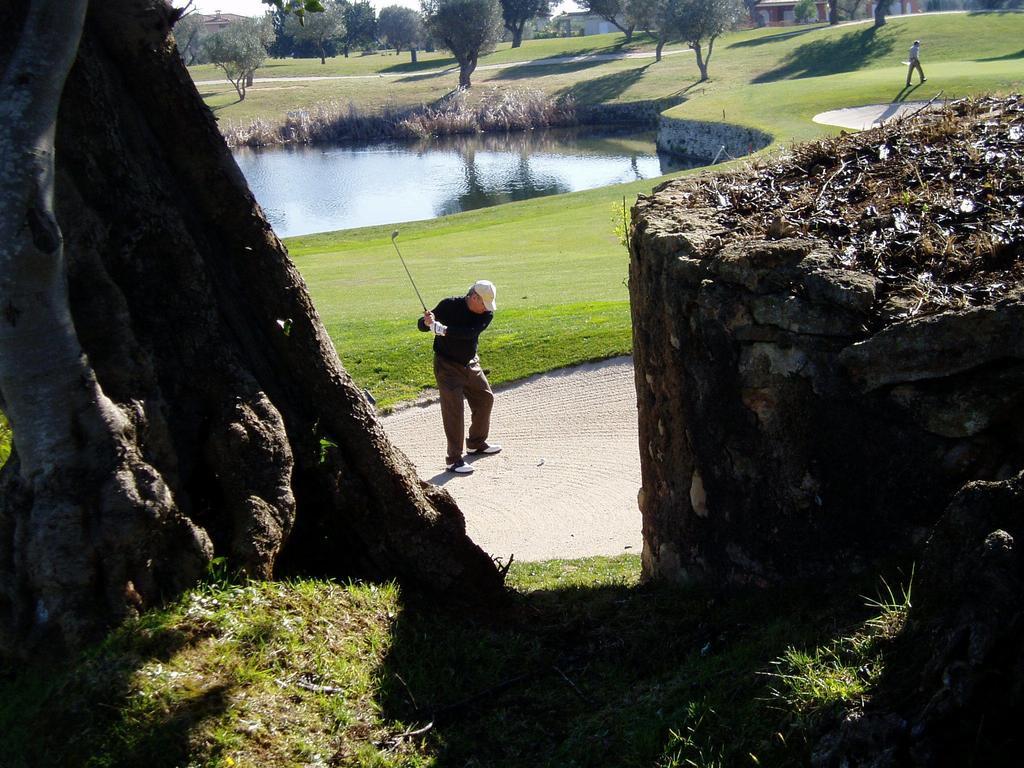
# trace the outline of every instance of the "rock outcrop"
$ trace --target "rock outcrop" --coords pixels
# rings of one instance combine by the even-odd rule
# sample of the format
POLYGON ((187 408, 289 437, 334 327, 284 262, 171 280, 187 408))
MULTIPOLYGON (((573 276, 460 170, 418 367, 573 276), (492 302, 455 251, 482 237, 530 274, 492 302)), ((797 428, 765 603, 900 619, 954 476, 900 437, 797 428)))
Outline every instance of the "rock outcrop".
POLYGON ((1024 708, 1024 559, 1020 550, 1024 537, 1024 473, 1007 481, 969 483, 953 500, 925 544, 913 590, 913 606, 908 623, 887 656, 886 672, 867 708, 845 713, 839 721, 826 727, 813 752, 813 764, 819 768, 976 765, 997 766, 1019 764, 1019 724, 1024 708))
POLYGON ((813 146, 766 169, 672 181, 639 201, 633 212, 630 277, 642 473, 643 567, 647 578, 765 584, 859 570, 879 557, 908 554, 929 532, 958 490, 967 482, 1007 480, 1024 467, 1024 289, 1020 280, 1024 243, 1019 230, 1022 102, 962 107, 962 114, 937 116, 913 131, 905 125, 813 146), (951 222, 1000 234, 987 241, 947 239, 945 254, 934 245, 951 222), (967 158, 982 154, 989 162, 956 161, 956 168, 942 168, 942 153, 953 159, 959 141, 967 158), (978 200, 1004 217, 1005 225, 977 220, 978 200), (923 131, 935 152, 935 168, 924 161, 923 131))

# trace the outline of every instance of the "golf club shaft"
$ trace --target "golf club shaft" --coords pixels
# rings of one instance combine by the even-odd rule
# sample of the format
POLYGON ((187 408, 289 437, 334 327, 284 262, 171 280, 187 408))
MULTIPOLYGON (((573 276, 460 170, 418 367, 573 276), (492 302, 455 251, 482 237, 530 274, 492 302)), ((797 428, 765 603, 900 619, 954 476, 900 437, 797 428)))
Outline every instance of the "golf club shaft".
POLYGON ((398 247, 394 237, 392 237, 392 243, 395 249, 398 254, 404 268, 413 286, 417 296, 425 313, 428 311, 415 283, 398 247))

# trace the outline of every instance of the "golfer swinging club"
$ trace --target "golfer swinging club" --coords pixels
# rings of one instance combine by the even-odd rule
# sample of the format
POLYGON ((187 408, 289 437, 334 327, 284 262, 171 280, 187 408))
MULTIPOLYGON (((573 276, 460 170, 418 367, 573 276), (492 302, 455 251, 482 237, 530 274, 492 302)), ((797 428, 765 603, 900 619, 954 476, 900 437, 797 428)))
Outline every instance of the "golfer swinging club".
POLYGON ((446 469, 461 474, 473 473, 473 467, 463 461, 463 446, 465 433, 463 397, 470 403, 471 420, 468 436, 465 440, 466 452, 470 454, 496 454, 502 446, 487 442, 494 395, 477 356, 478 337, 491 323, 496 306, 496 289, 493 283, 480 279, 464 295, 444 299, 431 311, 427 309, 417 323, 421 331, 434 333, 434 372, 439 390, 442 419, 447 442, 446 469))

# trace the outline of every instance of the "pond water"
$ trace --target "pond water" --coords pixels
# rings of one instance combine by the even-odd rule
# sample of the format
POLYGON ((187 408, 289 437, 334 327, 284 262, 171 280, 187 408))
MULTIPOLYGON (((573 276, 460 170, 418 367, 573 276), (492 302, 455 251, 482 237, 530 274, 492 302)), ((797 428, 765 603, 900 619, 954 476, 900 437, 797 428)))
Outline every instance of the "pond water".
POLYGON ((638 133, 635 128, 615 129, 576 128, 449 137, 423 142, 392 141, 363 144, 295 146, 235 150, 235 158, 279 237, 424 219, 513 201, 598 187, 657 176, 709 163, 709 159, 680 160, 657 152, 654 131, 638 133))

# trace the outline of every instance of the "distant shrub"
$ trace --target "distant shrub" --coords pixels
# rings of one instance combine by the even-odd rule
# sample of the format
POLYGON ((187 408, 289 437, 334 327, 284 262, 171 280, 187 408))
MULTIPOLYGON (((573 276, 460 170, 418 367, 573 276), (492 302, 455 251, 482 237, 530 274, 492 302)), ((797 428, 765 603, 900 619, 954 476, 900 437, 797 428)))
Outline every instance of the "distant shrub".
POLYGON ((419 137, 495 131, 515 131, 557 125, 569 125, 575 122, 574 102, 570 99, 551 98, 539 89, 518 89, 499 92, 494 89, 486 92, 475 104, 470 102, 465 91, 456 92, 439 106, 428 108, 407 118, 402 124, 412 134, 419 137))
POLYGON ((253 147, 292 143, 309 143, 386 138, 409 138, 495 131, 516 131, 544 127, 573 125, 576 121, 575 104, 570 98, 551 98, 539 89, 518 89, 503 91, 492 89, 484 92, 476 102, 470 102, 466 92, 457 92, 436 106, 404 109, 386 105, 379 113, 363 113, 353 102, 346 105, 340 102, 320 103, 307 110, 288 112, 282 124, 257 118, 244 125, 229 124, 223 130, 228 145, 253 147))

